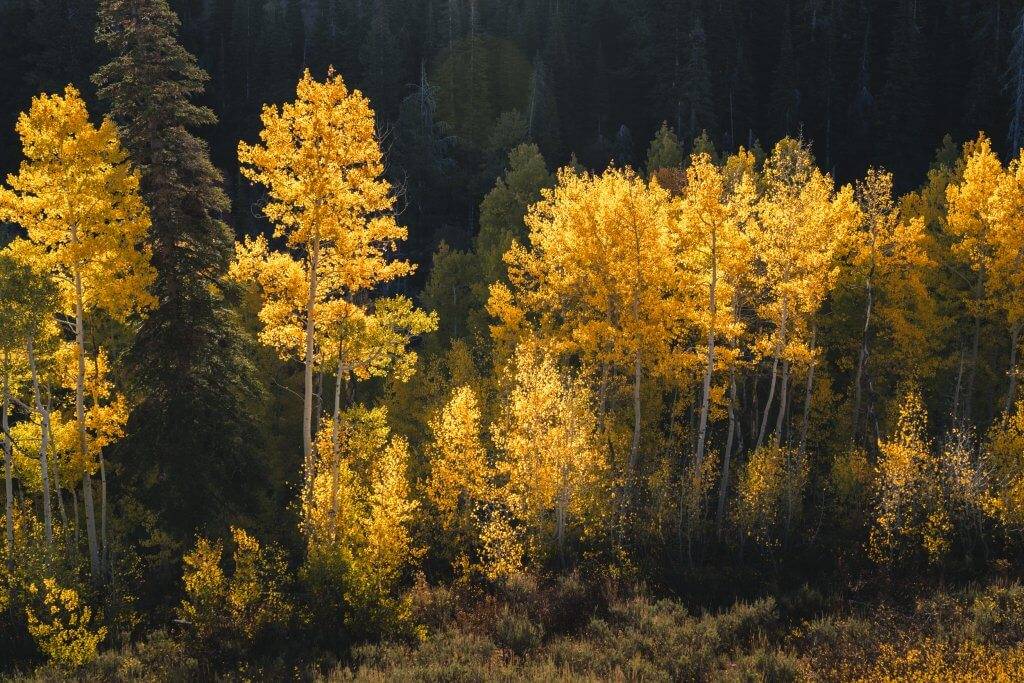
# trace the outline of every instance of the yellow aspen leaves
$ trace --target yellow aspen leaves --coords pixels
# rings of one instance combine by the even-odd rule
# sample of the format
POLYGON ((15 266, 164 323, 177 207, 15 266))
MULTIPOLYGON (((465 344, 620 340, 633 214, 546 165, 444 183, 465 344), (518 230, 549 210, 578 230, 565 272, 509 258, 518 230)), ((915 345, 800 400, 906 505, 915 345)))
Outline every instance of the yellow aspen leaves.
POLYGON ((496 467, 500 477, 507 482, 495 495, 495 499, 517 520, 526 525, 532 537, 531 545, 540 552, 546 539, 552 539, 559 554, 564 559, 569 526, 587 513, 588 504, 598 499, 604 482, 607 464, 597 442, 597 426, 590 392, 580 379, 569 376, 555 364, 554 357, 525 346, 518 350, 511 361, 512 385, 499 418, 491 427, 492 438, 499 453, 496 467))
POLYGON ((262 210, 275 227, 274 237, 283 238, 285 251, 272 250, 263 236, 239 244, 231 275, 242 281, 256 281, 263 294, 261 339, 285 359, 302 358, 305 367, 303 437, 306 504, 312 493, 314 459, 313 374, 332 360, 337 366, 337 382, 353 375, 363 378, 380 374, 394 364, 399 373, 410 374, 413 356, 404 347, 410 336, 436 328, 436 320, 414 309, 409 301, 402 298, 372 306, 368 294, 378 286, 414 272, 412 263, 392 256, 408 232, 395 221, 391 185, 382 177, 384 169, 371 103, 358 91, 349 90, 340 75, 331 72, 324 82, 315 81, 307 70, 298 84, 295 102, 263 108, 260 144, 239 143, 238 153, 243 175, 266 188, 270 198, 262 210))
POLYGON ((460 386, 453 391, 450 399, 429 424, 433 437, 430 475, 426 485, 426 496, 438 512, 443 526, 450 531, 459 527, 466 528, 475 506, 489 498, 491 472, 488 464, 487 453, 482 441, 481 410, 476 395, 469 386, 460 386))
POLYGON ((87 311, 98 308, 118 318, 148 307, 154 302, 147 289, 155 277, 144 242, 150 223, 148 213, 139 193, 139 175, 129 164, 113 123, 107 118, 97 127, 91 124, 83 99, 75 88, 68 85, 63 95, 43 95, 33 98, 30 110, 20 116, 16 127, 25 156, 18 173, 7 177, 7 188, 0 189, 0 216, 24 227, 33 248, 24 251, 54 277, 63 295, 65 312, 73 310, 79 284, 82 308, 87 311))

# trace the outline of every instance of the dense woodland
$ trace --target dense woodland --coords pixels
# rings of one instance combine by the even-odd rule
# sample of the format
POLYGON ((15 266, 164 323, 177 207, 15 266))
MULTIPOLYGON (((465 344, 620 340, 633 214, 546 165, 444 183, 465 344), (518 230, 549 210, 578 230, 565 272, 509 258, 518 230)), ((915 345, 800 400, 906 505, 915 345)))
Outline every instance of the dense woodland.
POLYGON ((0 0, 0 409, 5 483, 0 574, 0 675, 29 680, 207 680, 211 678, 366 680, 1014 680, 1024 677, 1024 338, 1024 9, 1017 2, 797 0, 783 2, 379 0, 330 1, 0 0))

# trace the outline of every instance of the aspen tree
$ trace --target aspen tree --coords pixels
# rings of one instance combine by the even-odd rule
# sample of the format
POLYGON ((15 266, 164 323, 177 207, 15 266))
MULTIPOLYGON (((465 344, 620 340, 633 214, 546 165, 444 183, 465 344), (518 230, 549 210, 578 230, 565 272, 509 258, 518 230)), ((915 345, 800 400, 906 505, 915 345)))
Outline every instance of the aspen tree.
POLYGON ((1019 373, 1017 366, 1021 332, 1024 325, 1024 231, 1021 227, 1024 223, 1024 150, 1020 151, 1000 178, 991 201, 993 250, 990 281, 990 289, 999 302, 999 308, 1009 327, 1010 353, 1008 370, 1009 382, 1003 406, 1003 412, 1008 414, 1015 403, 1019 373))
POLYGON ((431 467, 426 490, 427 497, 440 514, 442 524, 447 531, 460 531, 465 535, 471 531, 472 522, 469 518, 474 512, 475 505, 488 500, 491 474, 487 459, 487 452, 482 441, 481 410, 475 393, 469 386, 461 386, 453 390, 450 399, 430 422, 430 429, 433 437, 431 467))
POLYGON ((802 141, 787 138, 777 143, 764 165, 763 176, 765 191, 758 205, 758 219, 751 234, 761 261, 761 286, 768 298, 760 313, 774 326, 773 339, 762 344, 770 349, 772 364, 769 389, 754 450, 763 444, 776 392, 779 364, 783 366, 775 433, 780 439, 788 403, 788 384, 791 365, 799 361, 811 368, 817 353, 811 342, 813 319, 837 275, 835 260, 838 250, 859 220, 851 188, 846 186, 836 191, 832 178, 816 168, 812 156, 802 141))
MULTIPOLYGON (((893 199, 891 172, 870 168, 865 179, 857 184, 855 194, 862 215, 852 254, 853 269, 860 280, 855 286, 862 289, 864 298, 861 332, 853 386, 853 426, 855 434, 860 432, 864 390, 866 385, 874 387, 879 375, 893 375, 892 384, 900 380, 916 379, 927 373, 929 343, 927 339, 933 307, 922 275, 935 265, 928 255, 923 217, 908 217, 893 199), (871 343, 877 339, 879 349, 871 343)), ((878 409, 874 404, 874 390, 868 396, 867 414, 873 423, 871 445, 874 451, 877 434, 878 409)))
POLYGON ((544 191, 543 199, 532 207, 527 216, 529 247, 514 242, 505 258, 509 266, 509 284, 492 284, 487 310, 498 320, 491 330, 501 352, 508 356, 519 340, 535 336, 547 342, 555 352, 577 355, 598 377, 598 413, 602 419, 608 409, 613 372, 630 378, 633 425, 627 460, 622 470, 627 492, 632 484, 640 455, 642 419, 641 390, 644 379, 653 372, 664 371, 681 312, 672 294, 679 285, 670 229, 673 207, 667 192, 654 181, 646 182, 630 170, 609 169, 599 177, 565 168, 560 171, 556 188, 544 191))
MULTIPOLYGON (((5 464, 5 482, 9 487, 13 440, 7 413, 11 400, 13 360, 21 359, 30 378, 33 408, 39 415, 42 424, 37 454, 43 505, 44 531, 47 544, 52 545, 53 527, 49 479, 49 413, 41 400, 36 348, 57 305, 55 288, 45 275, 35 272, 15 256, 18 250, 9 247, 0 253, 0 349, 4 354, 3 368, 5 464)), ((12 523, 11 509, 7 509, 8 519, 12 523)))
POLYGON ((676 225, 679 256, 683 272, 689 273, 682 282, 692 282, 694 291, 686 293, 695 299, 693 309, 696 326, 702 333, 706 348, 698 423, 695 461, 699 468, 704 459, 711 392, 712 376, 716 367, 716 340, 724 334, 733 339, 738 333, 733 307, 735 289, 749 267, 751 254, 746 229, 753 216, 756 189, 750 174, 743 174, 732 187, 721 168, 716 167, 707 153, 692 156, 686 172, 686 182, 676 225))
MULTIPOLYGON (((681 533, 687 507, 691 525, 698 515, 710 475, 704 471, 713 376, 718 365, 734 354, 728 349, 724 353, 715 347, 721 335, 733 340, 742 332, 734 308, 737 298, 737 287, 748 269, 751 256, 746 232, 747 224, 753 217, 756 189, 750 174, 741 172, 732 182, 706 152, 692 155, 686 173, 675 230, 683 291, 679 295, 689 303, 693 327, 700 331, 703 344, 704 365, 697 425, 696 447, 692 466, 686 470, 694 475, 682 482, 679 505, 681 533)), ((689 557, 694 533, 692 527, 687 534, 689 557)))
POLYGON ((151 307, 154 301, 147 291, 154 277, 144 239, 149 226, 148 212, 139 195, 139 180, 119 142, 115 126, 106 118, 97 128, 90 123, 84 102, 76 89, 68 85, 63 95, 42 95, 34 98, 29 111, 20 115, 16 128, 21 138, 25 157, 18 174, 7 177, 9 189, 0 189, 0 218, 15 221, 26 229, 29 241, 36 247, 39 268, 51 274, 60 290, 62 310, 73 318, 76 357, 75 390, 75 418, 78 430, 78 450, 86 465, 81 474, 92 575, 98 578, 101 569, 90 468, 88 427, 86 419, 86 359, 85 314, 97 309, 119 319, 151 307))
POLYGON ((966 307, 973 320, 970 363, 964 397, 963 419, 969 419, 971 415, 978 367, 982 319, 989 314, 992 303, 990 298, 992 273, 995 257, 997 216, 993 209, 995 195, 1003 174, 1003 166, 991 146, 991 141, 980 135, 968 155, 965 145, 965 163, 961 181, 948 186, 946 190, 948 229, 957 240, 951 252, 969 267, 973 279, 971 300, 966 307))
MULTIPOLYGON (((327 340, 347 321, 368 315, 367 296, 374 287, 412 273, 415 267, 407 261, 389 258, 408 231, 395 222, 390 184, 384 179, 381 148, 375 133, 374 114, 367 99, 357 90, 349 90, 340 75, 330 72, 325 82, 318 82, 306 71, 297 86, 296 100, 281 107, 266 106, 261 114, 260 144, 241 143, 238 148, 243 176, 266 187, 271 199, 262 210, 275 225, 274 236, 284 238, 286 251, 272 251, 262 236, 239 245, 233 275, 243 279, 254 278, 263 290, 264 302, 259 314, 263 327, 261 338, 284 358, 301 357, 304 367, 303 425, 304 498, 310 498, 314 473, 314 375, 328 361, 327 340)), ((339 368, 348 361, 338 355, 339 368)))
POLYGON ((597 426, 590 393, 583 382, 566 374, 558 368, 553 357, 527 345, 521 345, 512 359, 510 369, 512 384, 505 406, 496 422, 491 425, 492 438, 499 452, 496 468, 507 484, 494 495, 537 535, 543 530, 546 513, 553 509, 555 546, 561 563, 566 563, 566 535, 570 514, 580 514, 586 495, 594 493, 604 478, 605 463, 597 446, 597 426))

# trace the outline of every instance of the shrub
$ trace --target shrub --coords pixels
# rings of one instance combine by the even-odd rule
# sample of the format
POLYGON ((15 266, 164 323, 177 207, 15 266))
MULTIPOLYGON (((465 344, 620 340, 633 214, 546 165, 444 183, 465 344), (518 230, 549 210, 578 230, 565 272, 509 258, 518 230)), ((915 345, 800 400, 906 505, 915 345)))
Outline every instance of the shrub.
POLYGON ((92 609, 81 601, 78 592, 73 589, 61 587, 54 579, 46 578, 40 583, 33 583, 27 588, 31 601, 26 607, 29 632, 43 653, 57 666, 67 669, 76 669, 96 659, 100 642, 105 638, 107 630, 102 626, 96 626, 92 609))
POLYGON ((271 632, 287 623, 291 614, 291 606, 284 600, 283 585, 288 570, 282 552, 274 547, 262 548, 258 542, 241 529, 231 528, 234 544, 232 575, 227 576, 222 565, 223 544, 199 538, 194 550, 185 556, 183 579, 186 596, 179 609, 180 616, 196 641, 209 651, 236 658, 250 651, 259 643, 264 642, 271 632))

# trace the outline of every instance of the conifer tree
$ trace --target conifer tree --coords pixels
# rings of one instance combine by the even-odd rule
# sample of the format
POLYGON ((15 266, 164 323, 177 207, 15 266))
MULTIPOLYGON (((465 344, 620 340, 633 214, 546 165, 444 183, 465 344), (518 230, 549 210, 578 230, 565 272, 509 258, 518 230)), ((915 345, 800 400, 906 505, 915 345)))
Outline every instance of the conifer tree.
POLYGON ((651 142, 647 152, 647 175, 653 175, 661 169, 676 169, 682 166, 682 148, 674 131, 668 127, 667 122, 662 122, 661 126, 651 142))
POLYGON ((716 125, 710 71, 708 62, 706 33, 699 13, 694 12, 693 25, 689 35, 689 54, 682 75, 680 98, 680 131, 685 139, 693 139, 702 131, 715 129, 716 125))
POLYGON ((94 76, 131 157, 142 174, 141 190, 154 222, 147 241, 156 273, 153 293, 158 303, 139 331, 129 357, 137 403, 129 422, 124 461, 129 481, 138 487, 140 499, 163 515, 164 523, 179 535, 191 535, 197 527, 213 524, 223 527, 232 510, 247 507, 255 486, 238 484, 238 472, 256 473, 260 466, 251 462, 244 444, 255 436, 251 416, 252 398, 261 394, 238 318, 227 301, 226 271, 232 252, 232 233, 221 217, 229 211, 229 202, 221 187, 221 174, 211 163, 206 143, 196 136, 195 129, 217 122, 212 110, 193 103, 202 93, 208 76, 176 39, 179 21, 165 0, 106 0, 101 3, 97 39, 113 56, 94 76))

